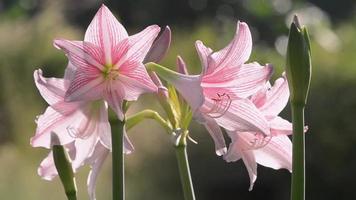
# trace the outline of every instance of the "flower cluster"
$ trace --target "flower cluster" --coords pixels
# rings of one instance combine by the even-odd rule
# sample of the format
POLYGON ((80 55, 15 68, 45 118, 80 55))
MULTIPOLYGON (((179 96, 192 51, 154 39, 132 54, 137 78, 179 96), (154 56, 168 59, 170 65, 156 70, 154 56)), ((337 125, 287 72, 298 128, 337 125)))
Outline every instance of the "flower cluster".
MULTIPOLYGON (((251 190, 257 176, 257 163, 275 169, 285 168, 291 171, 292 145, 288 137, 292 132, 292 124, 278 116, 286 105, 289 97, 288 83, 284 75, 276 80, 273 85, 269 82, 274 68, 270 64, 262 65, 256 62, 248 62, 252 49, 252 39, 248 24, 238 21, 235 36, 225 48, 215 52, 200 41, 195 42, 195 46, 202 64, 202 72, 198 75, 189 75, 183 60, 178 56, 178 73, 154 63, 161 59, 169 47, 171 34, 168 26, 158 38, 160 28, 156 25, 149 26, 139 33, 129 36, 127 32, 104 4, 97 13, 86 31, 83 41, 59 39, 54 40, 54 46, 65 53, 69 61, 63 78, 44 78, 40 69, 34 72, 35 83, 40 93, 49 105, 45 112, 38 117, 36 134, 31 139, 31 146, 51 149, 52 145, 62 145, 69 154, 74 173, 82 166, 87 164, 92 167, 88 177, 88 190, 91 199, 95 199, 95 182, 102 165, 111 150, 111 129, 108 116, 109 107, 115 112, 118 119, 122 121, 126 120, 124 105, 126 101, 135 101, 142 93, 155 93, 167 113, 167 127, 175 135, 179 129, 188 129, 191 117, 205 126, 214 141, 216 154, 223 157, 227 162, 236 161, 242 159, 250 176, 251 190), (155 73, 173 85, 175 89, 166 88, 155 73), (221 128, 225 129, 231 141, 227 146, 221 128), (178 97, 183 98, 187 104, 179 105, 178 97), (59 137, 59 141, 50 140, 53 134, 59 137)), ((54 163, 52 152, 40 164, 38 174, 47 180, 52 180, 58 173, 54 163)), ((135 149, 124 132, 124 153, 130 153, 135 149)))

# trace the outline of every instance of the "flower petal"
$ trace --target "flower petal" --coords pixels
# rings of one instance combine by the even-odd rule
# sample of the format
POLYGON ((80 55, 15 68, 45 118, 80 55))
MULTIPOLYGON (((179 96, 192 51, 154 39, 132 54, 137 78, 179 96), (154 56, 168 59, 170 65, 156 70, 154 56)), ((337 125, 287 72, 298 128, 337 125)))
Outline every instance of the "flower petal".
POLYGON ((75 157, 72 162, 72 165, 74 169, 77 169, 85 164, 86 159, 92 154, 95 149, 95 146, 99 138, 98 138, 97 134, 93 134, 88 137, 83 139, 79 138, 76 138, 75 143, 76 153, 75 157))
POLYGON ((111 87, 111 89, 106 91, 104 94, 104 98, 107 102, 109 106, 113 109, 120 121, 124 119, 124 114, 122 108, 122 106, 124 99, 125 92, 122 87, 118 86, 114 87, 111 87))
POLYGON ((158 63, 164 57, 168 50, 170 46, 171 40, 171 31, 169 27, 167 25, 161 34, 154 42, 146 56, 143 62, 143 63, 154 62, 158 63))
POLYGON ((68 103, 63 103, 61 113, 51 107, 47 108, 44 114, 40 115, 37 121, 37 127, 35 136, 31 138, 31 142, 30 142, 33 147, 40 147, 51 148, 51 136, 52 132, 57 133, 62 145, 70 142, 75 139, 69 135, 67 131, 67 127, 71 124, 76 117, 75 111, 79 108, 78 104, 68 103))
POLYGON ((92 43, 100 47, 100 49, 103 49, 104 55, 105 63, 109 65, 115 63, 112 63, 112 56, 113 48, 122 40, 128 37, 128 35, 124 27, 120 23, 113 15, 109 9, 103 4, 96 14, 86 31, 84 40, 92 43))
POLYGON ((288 136, 284 135, 280 135, 278 136, 272 137, 271 141, 264 147, 253 151, 257 161, 259 164, 275 169, 287 168, 290 172, 292 169, 292 144, 288 136))
POLYGON ((54 163, 53 154, 52 150, 48 155, 41 163, 37 171, 38 175, 42 177, 45 181, 46 180, 50 181, 58 175, 58 173, 54 163))
POLYGON ((54 40, 54 46, 59 49, 62 49, 67 55, 71 63, 77 67, 86 70, 87 72, 96 73, 104 69, 103 65, 105 62, 103 59, 102 51, 91 43, 80 41, 73 41, 62 39, 58 39, 54 40))
POLYGON ((213 63, 210 65, 212 73, 216 73, 220 70, 228 66, 237 66, 241 65, 247 61, 251 53, 252 47, 252 38, 251 33, 247 24, 243 22, 238 22, 236 32, 234 37, 230 44, 223 49, 210 55, 213 63))
POLYGON ((293 132, 292 125, 293 124, 288 121, 278 116, 270 120, 269 121, 271 129, 271 134, 272 136, 285 135, 291 135, 293 132))
MULTIPOLYGON (((255 106, 252 102, 247 99, 239 99, 237 100, 233 100, 230 105, 226 111, 222 116, 215 119, 219 125, 226 129, 231 131, 252 132, 260 132, 266 135, 270 135, 270 129, 269 125, 264 116, 255 106)), ((206 100, 204 104, 204 110, 208 110, 206 107, 211 108, 214 104, 211 100, 206 100)))
POLYGON ((142 93, 157 92, 157 87, 153 82, 147 72, 144 65, 142 63, 134 62, 132 63, 127 63, 123 65, 120 68, 119 76, 118 80, 123 84, 121 84, 125 89, 124 88, 125 95, 125 99, 130 101, 137 100, 137 99, 142 93))
POLYGON ((36 86, 38 89, 42 97, 46 100, 49 105, 51 105, 64 100, 64 96, 66 89, 65 85, 65 81, 64 79, 52 78, 46 78, 42 76, 42 71, 43 70, 39 69, 34 71, 34 77, 36 86))
POLYGON ((144 62, 143 61, 146 56, 152 45, 152 44, 159 33, 160 31, 160 27, 156 25, 153 25, 148 27, 142 31, 136 34, 129 37, 129 49, 127 55, 127 59, 130 61, 144 62))
POLYGON ((182 57, 181 56, 177 56, 176 63, 177 67, 177 71, 182 74, 188 75, 189 74, 187 68, 186 64, 182 57))
POLYGON ((277 79, 271 89, 267 91, 265 103, 260 107, 260 110, 266 115, 275 116, 277 115, 284 109, 288 102, 289 96, 289 92, 288 83, 285 77, 284 77, 277 79))
POLYGON ((71 82, 69 87, 67 91, 66 90, 65 100, 68 101, 78 101, 83 100, 85 101, 101 99, 105 84, 105 80, 102 76, 94 77, 89 76, 84 73, 83 70, 77 70, 74 78, 71 82))
POLYGON ((196 41, 195 46, 201 62, 203 68, 202 70, 202 74, 204 75, 210 73, 209 67, 208 56, 212 53, 212 49, 209 48, 204 45, 203 42, 199 41, 196 41))
POLYGON ((233 140, 230 144, 226 154, 223 157, 226 162, 234 162, 240 160, 242 157, 242 151, 238 143, 239 142, 234 142, 233 140))
POLYGON ((223 69, 211 76, 203 76, 202 86, 207 93, 210 90, 215 91, 220 89, 224 89, 231 97, 235 97, 246 98, 254 94, 264 87, 266 83, 271 76, 273 72, 273 67, 270 65, 262 66, 255 62, 254 63, 244 64, 239 67, 228 67, 223 69))
POLYGON ((70 62, 68 62, 68 64, 65 70, 64 76, 63 79, 70 81, 72 81, 74 79, 75 75, 76 67, 70 62))
POLYGON ((227 150, 225 140, 222 132, 218 124, 216 123, 214 119, 209 117, 205 117, 205 121, 204 125, 213 139, 215 144, 215 151, 218 156, 222 156, 222 155, 226 154, 227 150))
POLYGON ((257 163, 254 155, 252 151, 244 151, 242 154, 242 159, 245 165, 249 175, 250 179, 250 185, 249 190, 250 192, 253 188, 255 182, 257 178, 257 163))
POLYGON ((91 165, 91 169, 88 176, 87 183, 90 200, 95 200, 95 193, 96 181, 100 170, 105 160, 109 153, 109 151, 99 143, 98 143, 95 148, 95 150, 92 156, 86 161, 91 165))
POLYGON ((98 123, 97 131, 100 138, 101 144, 108 149, 112 150, 111 149, 111 126, 109 122, 108 115, 108 106, 106 102, 102 101, 102 103, 100 107, 98 123))
POLYGON ((199 75, 189 75, 181 74, 171 70, 159 65, 153 64, 149 64, 149 68, 154 71, 161 77, 165 80, 171 83, 179 92, 187 102, 190 106, 193 112, 193 113, 197 113, 198 110, 204 102, 203 88, 200 86, 201 82, 201 76, 199 75))
POLYGON ((126 127, 124 127, 124 133, 123 131, 124 137, 123 143, 124 147, 124 152, 125 154, 129 154, 133 152, 134 150, 134 148, 132 144, 127 135, 126 131, 126 127))

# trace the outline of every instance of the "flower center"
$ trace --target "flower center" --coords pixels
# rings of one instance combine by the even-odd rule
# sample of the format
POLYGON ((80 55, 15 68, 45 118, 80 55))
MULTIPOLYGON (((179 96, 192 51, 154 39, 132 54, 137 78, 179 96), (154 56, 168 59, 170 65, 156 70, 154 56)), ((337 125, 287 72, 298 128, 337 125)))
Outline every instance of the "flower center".
POLYGON ((103 71, 102 70, 103 75, 106 80, 117 80, 119 76, 119 70, 115 68, 113 68, 113 65, 105 65, 105 67, 103 71))

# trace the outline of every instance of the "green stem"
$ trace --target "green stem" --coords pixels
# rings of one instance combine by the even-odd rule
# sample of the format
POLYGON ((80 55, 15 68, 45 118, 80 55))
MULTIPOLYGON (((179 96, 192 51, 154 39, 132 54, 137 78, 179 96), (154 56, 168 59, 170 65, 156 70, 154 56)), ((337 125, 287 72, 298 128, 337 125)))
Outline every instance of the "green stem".
POLYGON ((75 200, 77 199, 76 194, 76 185, 72 167, 68 159, 65 151, 63 146, 59 145, 53 145, 53 157, 55 165, 66 194, 68 200, 75 200))
POLYGON ((116 131, 112 130, 112 176, 113 196, 113 200, 124 200, 125 198, 124 169, 124 162, 123 145, 123 141, 125 130, 125 118, 123 121, 119 121, 117 125, 118 127, 118 131, 116 131))
POLYGON ((166 120, 165 120, 160 116, 158 112, 152 110, 148 110, 148 109, 137 113, 127 118, 126 123, 126 131, 127 131, 142 121, 147 118, 155 120, 163 127, 165 128, 167 132, 171 132, 172 130, 172 129, 166 120))
POLYGON ((291 200, 305 200, 305 146, 304 123, 304 104, 292 104, 292 111, 293 133, 293 155, 292 166, 293 172, 292 170, 291 200))
POLYGON ((175 146, 176 156, 178 163, 179 171, 185 200, 195 200, 195 196, 194 191, 189 165, 188 157, 186 148, 187 148, 186 140, 186 136, 182 136, 179 140, 177 145, 175 146))

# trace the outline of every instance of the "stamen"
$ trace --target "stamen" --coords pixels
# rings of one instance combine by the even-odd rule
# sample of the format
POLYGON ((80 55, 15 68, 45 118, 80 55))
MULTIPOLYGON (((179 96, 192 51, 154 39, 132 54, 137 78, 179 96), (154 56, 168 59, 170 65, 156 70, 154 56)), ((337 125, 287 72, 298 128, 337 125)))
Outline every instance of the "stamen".
POLYGON ((267 136, 260 133, 255 133, 253 139, 248 143, 250 143, 250 147, 252 147, 252 149, 259 149, 264 147, 271 141, 272 137, 272 136, 269 135, 267 136))
POLYGON ((207 115, 208 113, 210 117, 214 118, 218 118, 222 116, 226 113, 230 106, 232 102, 232 101, 229 95, 225 93, 222 94, 218 93, 217 94, 217 98, 212 98, 210 99, 214 101, 214 104, 209 111, 206 112, 207 115))

